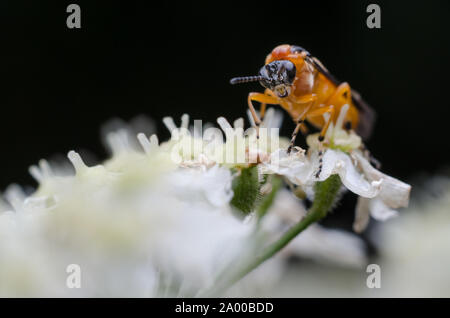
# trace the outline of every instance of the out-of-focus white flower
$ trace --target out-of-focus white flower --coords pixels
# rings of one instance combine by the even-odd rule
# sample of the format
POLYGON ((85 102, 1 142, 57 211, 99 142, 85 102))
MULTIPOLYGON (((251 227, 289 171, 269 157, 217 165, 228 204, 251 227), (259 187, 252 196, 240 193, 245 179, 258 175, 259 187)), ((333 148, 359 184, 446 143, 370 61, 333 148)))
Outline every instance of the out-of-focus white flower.
POLYGON ((377 256, 370 259, 370 263, 379 265, 381 282, 380 288, 368 288, 366 283, 368 278, 374 272, 366 272, 366 268, 359 271, 350 271, 342 268, 303 263, 297 263, 284 269, 285 273, 281 281, 272 288, 270 294, 264 292, 261 297, 450 297, 450 221, 450 178, 445 176, 435 177, 426 176, 426 178, 416 180, 416 185, 410 206, 401 215, 390 222, 373 227, 369 233, 370 238, 377 250, 377 256))
MULTIPOLYGON (((365 245, 363 241, 355 235, 344 231, 339 230, 327 229, 322 226, 317 224, 313 224, 291 241, 281 253, 280 257, 289 257, 293 256, 312 259, 324 263, 353 268, 361 268, 367 264, 365 245)), ((299 199, 292 193, 286 190, 280 190, 275 200, 264 221, 264 228, 273 233, 283 233, 284 230, 295 224, 308 213, 299 199)))
POLYGON ((394 209, 407 206, 409 201, 410 185, 384 174, 372 167, 369 161, 360 149, 361 143, 360 137, 351 132, 344 131, 341 126, 349 107, 343 107, 335 126, 331 124, 327 132, 324 143, 326 147, 319 143, 317 134, 308 135, 307 141, 310 147, 307 156, 301 148, 288 155, 285 150, 279 150, 260 166, 262 173, 272 173, 282 175, 294 184, 304 187, 307 193, 311 193, 311 186, 318 181, 323 181, 334 174, 338 174, 344 186, 349 190, 359 195, 354 226, 355 232, 361 232, 366 228, 370 215, 375 219, 384 221, 398 214, 394 209))
POLYGON ((184 168, 173 164, 169 159, 169 154, 160 147, 154 137, 146 149, 146 154, 135 151, 128 147, 123 134, 112 136, 113 157, 102 165, 87 167, 76 152, 71 151, 68 156, 76 171, 75 175, 57 176, 46 161, 41 161, 40 167, 35 166, 30 170, 40 183, 38 190, 30 197, 25 196, 18 187, 11 187, 6 194, 11 210, 0 214, 0 295, 7 296, 193 296, 212 281, 234 257, 241 253, 250 253, 250 235, 254 230, 253 223, 244 223, 234 216, 230 207, 232 174, 229 169, 221 166, 184 168), (82 285, 80 289, 69 289, 66 285, 67 276, 66 269, 69 264, 78 264, 81 268, 82 285))
POLYGON ((421 191, 415 192, 411 206, 405 214, 383 227, 377 227, 373 233, 373 238, 380 250, 380 257, 379 262, 382 273, 382 286, 379 295, 385 297, 450 297, 450 190, 450 178, 444 176, 429 178, 423 185, 421 191))

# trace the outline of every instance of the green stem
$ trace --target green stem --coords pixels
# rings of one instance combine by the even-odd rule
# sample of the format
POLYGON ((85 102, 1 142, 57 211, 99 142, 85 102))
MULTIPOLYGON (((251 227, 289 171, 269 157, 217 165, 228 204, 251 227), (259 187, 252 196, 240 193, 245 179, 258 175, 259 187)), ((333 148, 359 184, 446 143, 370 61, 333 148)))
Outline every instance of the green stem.
POLYGON ((283 248, 293 239, 310 225, 318 221, 326 216, 333 206, 340 188, 341 182, 338 175, 332 175, 329 178, 322 182, 317 182, 315 186, 315 198, 312 206, 305 217, 292 227, 275 242, 267 247, 261 254, 234 275, 219 291, 223 291, 230 287, 271 257, 283 248))

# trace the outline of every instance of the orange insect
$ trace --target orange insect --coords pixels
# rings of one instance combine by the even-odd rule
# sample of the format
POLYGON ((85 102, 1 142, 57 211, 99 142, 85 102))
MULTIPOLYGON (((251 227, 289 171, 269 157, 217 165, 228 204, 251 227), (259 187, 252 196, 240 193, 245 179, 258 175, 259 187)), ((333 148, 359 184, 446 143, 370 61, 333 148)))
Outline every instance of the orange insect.
POLYGON ((325 68, 321 62, 304 49, 298 46, 290 45, 279 45, 266 58, 265 65, 259 70, 259 75, 233 78, 229 83, 233 84, 259 81, 262 86, 266 88, 264 93, 251 92, 248 96, 248 105, 257 128, 259 127, 261 120, 255 110, 252 101, 261 102, 261 118, 265 114, 266 104, 279 105, 286 110, 297 124, 292 136, 288 152, 290 152, 295 142, 299 129, 306 133, 307 129, 302 124, 306 120, 314 126, 321 129, 318 141, 323 141, 330 123, 336 121, 342 107, 348 103, 349 107, 345 119, 345 129, 354 129, 366 140, 371 133, 375 117, 375 113, 355 90, 351 89, 348 83, 339 81, 325 68), (325 113, 329 114, 328 120, 323 119, 325 113))

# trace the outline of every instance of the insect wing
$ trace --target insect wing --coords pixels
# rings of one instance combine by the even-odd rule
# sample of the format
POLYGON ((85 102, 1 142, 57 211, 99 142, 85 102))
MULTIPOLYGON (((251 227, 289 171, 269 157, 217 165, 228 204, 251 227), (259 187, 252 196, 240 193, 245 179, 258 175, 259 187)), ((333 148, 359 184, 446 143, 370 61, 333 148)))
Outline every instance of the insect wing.
POLYGON ((363 99, 359 93, 352 88, 352 100, 354 104, 357 108, 359 112, 359 123, 357 129, 356 127, 356 132, 365 140, 369 139, 372 133, 373 129, 376 119, 376 113, 374 109, 369 106, 367 102, 363 99))

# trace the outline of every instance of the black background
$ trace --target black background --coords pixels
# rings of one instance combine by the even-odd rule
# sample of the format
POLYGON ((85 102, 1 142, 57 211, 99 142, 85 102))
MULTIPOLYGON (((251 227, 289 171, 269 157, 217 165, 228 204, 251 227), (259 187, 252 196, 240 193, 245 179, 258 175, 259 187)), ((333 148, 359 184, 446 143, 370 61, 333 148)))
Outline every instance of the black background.
MULTIPOLYGON (((1 138, 0 175, 1 190, 13 181, 25 185, 36 185, 27 172, 28 166, 43 158, 66 153, 71 149, 94 153, 100 161, 107 156, 100 139, 100 126, 108 119, 118 117, 128 120, 139 114, 146 114, 157 121, 160 135, 169 136, 160 121, 163 116, 171 115, 177 119, 186 111, 192 118, 213 121, 221 115, 233 120, 246 114, 246 97, 249 91, 263 91, 257 83, 238 86, 228 85, 232 76, 255 74, 263 64, 265 57, 276 45, 286 43, 303 46, 322 61, 338 78, 347 81, 360 92, 379 114, 374 134, 368 145, 375 157, 383 163, 383 171, 408 181, 420 172, 434 173, 448 164, 449 88, 450 53, 449 28, 450 1, 305 1, 239 2, 223 1, 161 2, 155 7, 148 1, 70 1, 81 5, 81 29, 68 29, 66 25, 66 7, 70 2, 9 0, 0 3, 1 48, 0 53, 0 134, 1 138), (366 25, 366 6, 372 2, 381 5, 381 29, 368 29, 366 25)), ((288 135, 295 125, 286 119, 283 133, 288 135)))

